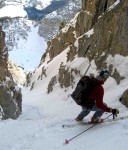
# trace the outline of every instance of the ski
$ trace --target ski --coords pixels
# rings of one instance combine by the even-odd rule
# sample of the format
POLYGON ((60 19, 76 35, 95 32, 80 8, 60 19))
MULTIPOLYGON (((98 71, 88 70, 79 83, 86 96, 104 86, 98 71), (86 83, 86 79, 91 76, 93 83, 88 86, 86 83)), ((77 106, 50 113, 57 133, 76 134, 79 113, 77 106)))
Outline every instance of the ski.
MULTIPOLYGON (((89 121, 86 122, 82 121, 80 122, 76 123, 78 122, 70 124, 65 124, 61 126, 64 128, 71 128, 80 126, 91 125, 95 125, 89 121)), ((105 122, 97 123, 98 124, 102 124, 106 123, 115 122, 121 120, 128 119, 128 116, 123 116, 125 117, 120 117, 113 119, 108 119, 103 121, 105 122)))
MULTIPOLYGON (((91 125, 95 125, 90 122, 91 121, 83 122, 81 120, 81 122, 70 124, 65 124, 61 126, 64 128, 71 128, 79 126, 91 125)), ((100 124, 102 123, 97 123, 100 124)))
POLYGON ((63 128, 71 128, 79 126, 83 126, 87 124, 87 122, 85 123, 86 122, 83 122, 79 123, 67 124, 62 125, 63 128))

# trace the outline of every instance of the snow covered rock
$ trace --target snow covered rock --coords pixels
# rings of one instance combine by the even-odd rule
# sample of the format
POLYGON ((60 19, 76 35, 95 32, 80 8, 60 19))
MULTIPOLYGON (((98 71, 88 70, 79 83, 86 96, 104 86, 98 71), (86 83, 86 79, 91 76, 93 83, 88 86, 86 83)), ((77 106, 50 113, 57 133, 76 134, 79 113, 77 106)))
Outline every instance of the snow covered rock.
POLYGON ((128 89, 124 91, 120 99, 121 103, 125 105, 127 108, 128 106, 128 89))
MULTIPOLYGON (((8 49, 6 48, 5 41, 5 33, 6 32, 2 31, 2 26, 0 26, 0 118, 2 119, 6 119, 10 118, 15 119, 21 114, 20 108, 18 104, 19 102, 19 98, 15 97, 12 92, 11 89, 12 85, 15 89, 16 84, 17 85, 14 81, 10 72, 8 69, 8 49)), ((18 94, 18 91, 15 91, 15 94, 18 94)), ((20 99, 21 101, 23 100, 21 99, 20 99)))

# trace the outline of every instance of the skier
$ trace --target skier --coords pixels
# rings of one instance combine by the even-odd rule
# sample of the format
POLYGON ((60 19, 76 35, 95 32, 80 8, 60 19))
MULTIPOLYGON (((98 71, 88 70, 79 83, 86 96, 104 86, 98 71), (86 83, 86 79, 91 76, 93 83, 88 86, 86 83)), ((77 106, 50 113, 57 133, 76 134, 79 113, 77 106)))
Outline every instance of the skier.
POLYGON ((86 115, 87 116, 91 111, 95 111, 95 112, 92 118, 91 119, 91 123, 100 123, 104 121, 104 119, 103 118, 99 118, 103 115, 104 112, 108 112, 114 114, 112 115, 116 115, 120 112, 119 111, 118 109, 114 109, 110 108, 104 103, 103 104, 104 88, 103 89, 102 84, 104 84, 104 82, 108 79, 109 75, 109 71, 105 69, 103 70, 102 70, 96 78, 94 78, 98 85, 99 86, 97 86, 92 90, 90 95, 89 96, 88 103, 84 106, 82 106, 82 110, 80 114, 74 119, 77 121, 82 121, 86 115))

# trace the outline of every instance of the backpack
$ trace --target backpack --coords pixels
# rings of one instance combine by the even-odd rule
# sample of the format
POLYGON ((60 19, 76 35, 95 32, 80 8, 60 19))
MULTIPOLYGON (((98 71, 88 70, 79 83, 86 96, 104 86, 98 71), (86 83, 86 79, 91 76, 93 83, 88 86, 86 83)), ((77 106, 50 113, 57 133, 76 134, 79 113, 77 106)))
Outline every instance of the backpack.
POLYGON ((88 103, 88 99, 92 91, 96 86, 97 84, 94 78, 89 76, 83 76, 79 81, 77 84, 76 88, 75 89, 71 95, 71 96, 75 102, 79 105, 83 106, 88 103))

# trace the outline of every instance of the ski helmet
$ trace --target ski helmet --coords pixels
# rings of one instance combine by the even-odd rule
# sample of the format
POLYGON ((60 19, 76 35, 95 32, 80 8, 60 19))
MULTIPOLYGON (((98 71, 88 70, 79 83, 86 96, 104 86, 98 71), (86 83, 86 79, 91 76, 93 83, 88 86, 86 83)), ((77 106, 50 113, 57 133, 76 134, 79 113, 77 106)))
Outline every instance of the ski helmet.
POLYGON ((100 73, 99 76, 100 74, 101 78, 106 79, 109 77, 109 71, 107 69, 103 69, 100 73))

